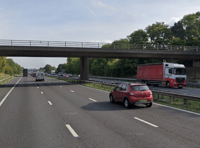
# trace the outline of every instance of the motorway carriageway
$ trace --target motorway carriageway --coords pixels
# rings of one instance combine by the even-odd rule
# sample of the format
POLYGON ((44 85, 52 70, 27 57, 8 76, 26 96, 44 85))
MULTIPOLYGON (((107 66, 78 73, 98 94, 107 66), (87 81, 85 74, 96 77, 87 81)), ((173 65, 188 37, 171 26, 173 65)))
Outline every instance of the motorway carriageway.
POLYGON ((150 109, 143 106, 133 107, 130 109, 125 109, 123 105, 119 103, 111 104, 108 97, 109 93, 107 92, 51 78, 45 77, 45 81, 35 82, 35 78, 31 77, 17 77, 0 86, 0 129, 1 133, 0 138, 0 148, 25 148, 29 147, 38 148, 61 148, 65 147, 74 148, 103 148, 130 148, 137 147, 141 148, 158 147, 167 147, 171 148, 184 147, 199 147, 200 143, 200 114, 195 114, 184 112, 154 104, 150 109))

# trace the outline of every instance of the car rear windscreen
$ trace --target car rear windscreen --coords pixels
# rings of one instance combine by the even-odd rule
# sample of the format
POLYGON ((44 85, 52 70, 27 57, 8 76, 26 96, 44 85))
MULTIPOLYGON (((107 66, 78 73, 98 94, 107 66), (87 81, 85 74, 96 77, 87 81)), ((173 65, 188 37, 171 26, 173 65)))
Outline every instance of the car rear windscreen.
POLYGON ((132 90, 137 91, 145 91, 149 90, 148 86, 142 85, 140 86, 131 86, 132 90))

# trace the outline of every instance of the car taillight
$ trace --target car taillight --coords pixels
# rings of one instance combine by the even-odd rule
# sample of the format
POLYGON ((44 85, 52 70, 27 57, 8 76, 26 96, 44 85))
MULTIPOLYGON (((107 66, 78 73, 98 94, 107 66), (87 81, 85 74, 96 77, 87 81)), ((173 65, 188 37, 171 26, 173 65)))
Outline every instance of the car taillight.
POLYGON ((132 92, 129 94, 132 96, 134 96, 134 93, 132 92))

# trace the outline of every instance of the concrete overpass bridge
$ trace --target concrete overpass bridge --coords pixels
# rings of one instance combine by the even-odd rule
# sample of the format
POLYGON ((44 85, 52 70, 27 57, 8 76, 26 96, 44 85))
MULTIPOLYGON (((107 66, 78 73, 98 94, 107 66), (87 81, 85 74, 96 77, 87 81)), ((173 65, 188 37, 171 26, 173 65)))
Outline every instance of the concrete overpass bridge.
POLYGON ((89 58, 127 58, 158 59, 158 61, 162 61, 162 59, 166 59, 168 62, 172 62, 175 59, 189 60, 193 60, 194 65, 199 65, 200 55, 200 50, 198 46, 182 46, 160 45, 154 45, 146 44, 148 45, 128 44, 117 44, 109 45, 105 43, 85 42, 79 42, 53 41, 19 40, 0 40, 0 56, 27 57, 81 57, 81 69, 80 67, 81 75, 81 80, 88 80, 89 76, 89 58), (105 45, 106 48, 102 48, 103 45, 105 45))

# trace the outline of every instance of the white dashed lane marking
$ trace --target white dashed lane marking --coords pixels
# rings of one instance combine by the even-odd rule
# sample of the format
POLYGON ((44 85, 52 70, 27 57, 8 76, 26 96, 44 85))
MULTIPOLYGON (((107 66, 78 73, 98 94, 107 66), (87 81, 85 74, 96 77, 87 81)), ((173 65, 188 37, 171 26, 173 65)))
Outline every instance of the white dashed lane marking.
POLYGON ((69 124, 66 124, 66 126, 71 133, 75 138, 78 138, 79 136, 77 134, 72 128, 69 124))
POLYGON ((47 102, 51 105, 53 104, 49 101, 47 102))
POLYGON ((75 91, 71 90, 69 91, 73 92, 75 91))
POLYGON ((91 98, 88 99, 95 102, 97 102, 97 101, 91 98))
POLYGON ((146 121, 136 117, 133 118, 149 125, 153 126, 154 127, 158 127, 158 126, 146 121))

